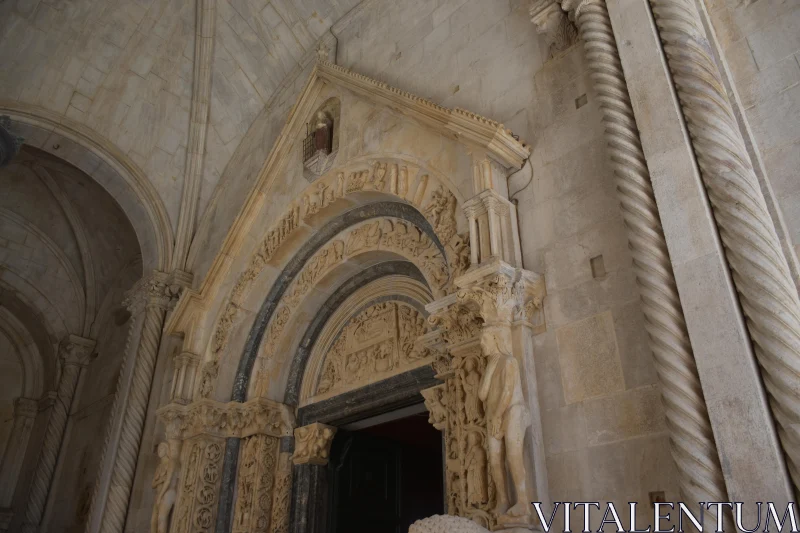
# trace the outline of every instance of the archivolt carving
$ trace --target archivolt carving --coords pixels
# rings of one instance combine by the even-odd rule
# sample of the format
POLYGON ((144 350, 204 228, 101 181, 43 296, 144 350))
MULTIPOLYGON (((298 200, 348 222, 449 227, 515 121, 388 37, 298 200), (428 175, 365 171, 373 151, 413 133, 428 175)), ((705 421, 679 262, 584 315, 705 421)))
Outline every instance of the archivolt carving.
MULTIPOLYGON (((307 189, 297 202, 293 203, 268 232, 245 270, 241 273, 234 286, 214 329, 211 345, 211 361, 204 366, 212 364, 225 349, 241 303, 250 286, 277 251, 306 220, 337 201, 353 194, 365 192, 377 192, 396 196, 418 208, 430 222, 441 243, 445 244, 446 254, 442 264, 432 257, 421 257, 422 266, 435 277, 439 286, 464 272, 469 266, 469 238, 465 235, 458 235, 456 216, 457 198, 440 180, 418 171, 412 187, 409 165, 393 161, 376 161, 363 167, 347 172, 341 171, 329 173, 307 189)), ((436 256, 436 248, 423 232, 404 225, 397 229, 398 233, 395 237, 400 248, 414 243, 411 239, 419 236, 415 249, 430 248, 431 256, 436 256), (405 229, 412 233, 407 236, 399 235, 405 229)), ((208 398, 214 387, 207 386, 201 397, 208 398)), ((210 375, 204 370, 202 375, 210 375)))
MULTIPOLYGON (((264 387, 258 384, 270 377, 266 367, 275 354, 287 323, 302 299, 318 281, 340 264, 350 258, 368 251, 379 250, 396 252, 412 260, 426 276, 431 284, 434 293, 443 294, 453 289, 446 261, 439 250, 426 234, 406 221, 389 218, 366 222, 350 229, 343 235, 327 244, 312 257, 287 290, 287 297, 283 300, 267 330, 263 340, 262 368, 257 372, 257 390, 263 391, 264 387)), ((397 347, 386 345, 379 349, 392 354, 397 347)), ((395 365, 390 363, 389 368, 394 369, 395 365)), ((337 374, 343 376, 344 372, 337 374)))
POLYGON ((426 333, 426 322, 421 313, 408 305, 397 302, 385 302, 371 306, 349 321, 340 334, 326 358, 316 391, 317 394, 335 393, 381 379, 402 369, 408 369, 430 359, 430 352, 416 343, 417 338, 426 333))

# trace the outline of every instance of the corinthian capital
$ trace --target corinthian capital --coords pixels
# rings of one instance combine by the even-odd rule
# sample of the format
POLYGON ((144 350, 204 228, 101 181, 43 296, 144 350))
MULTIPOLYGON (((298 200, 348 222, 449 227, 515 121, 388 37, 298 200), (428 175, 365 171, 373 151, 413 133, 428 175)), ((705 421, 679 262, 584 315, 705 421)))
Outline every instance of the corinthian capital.
POLYGON ((59 354, 65 365, 71 365, 86 366, 92 358, 95 345, 95 341, 75 335, 71 335, 63 340, 60 346, 59 354))

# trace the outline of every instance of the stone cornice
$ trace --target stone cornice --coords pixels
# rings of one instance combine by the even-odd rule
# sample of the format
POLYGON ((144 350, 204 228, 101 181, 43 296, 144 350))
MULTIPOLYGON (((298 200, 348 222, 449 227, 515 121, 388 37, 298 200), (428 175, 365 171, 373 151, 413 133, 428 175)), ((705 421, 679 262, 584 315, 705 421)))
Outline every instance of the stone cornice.
POLYGON ((338 84, 356 92, 365 97, 383 104, 394 106, 400 105, 411 116, 440 132, 457 138, 486 149, 493 157, 506 166, 520 168, 531 151, 527 144, 516 139, 510 130, 498 122, 460 108, 447 108, 415 95, 326 61, 318 61, 314 75, 338 84))
POLYGON ((166 426, 167 438, 187 439, 200 434, 217 436, 225 438, 232 437, 242 438, 257 434, 261 434, 277 437, 291 436, 295 424, 294 415, 288 406, 262 398, 257 398, 244 403, 236 402, 223 403, 210 400, 202 400, 186 405, 171 403, 157 410, 157 416, 166 426))

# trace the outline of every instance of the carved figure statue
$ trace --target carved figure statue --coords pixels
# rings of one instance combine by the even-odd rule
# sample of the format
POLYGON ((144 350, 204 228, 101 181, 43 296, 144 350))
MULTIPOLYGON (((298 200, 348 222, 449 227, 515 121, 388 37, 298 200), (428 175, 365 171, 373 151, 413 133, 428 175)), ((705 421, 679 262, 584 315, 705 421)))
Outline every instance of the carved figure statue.
POLYGON ((465 405, 467 423, 478 423, 481 418, 481 414, 478 394, 480 385, 481 378, 476 368, 476 361, 471 358, 466 360, 464 367, 464 386, 466 394, 465 405))
POLYGON ((480 385, 479 397, 484 404, 489 440, 489 457, 492 474, 497 491, 495 513, 499 523, 508 523, 518 519, 529 518, 532 510, 526 480, 526 475, 523 457, 523 443, 526 429, 531 423, 530 416, 524 400, 518 364, 511 351, 507 337, 495 331, 485 331, 481 338, 481 347, 484 354, 488 356, 488 363, 480 385), (510 503, 506 488, 506 460, 516 494, 516 502, 509 507, 510 503))
POLYGON ((468 449, 468 453, 466 459, 467 483, 467 495, 469 504, 480 505, 488 500, 488 488, 486 476, 486 468, 487 464, 485 452, 481 442, 480 434, 476 432, 470 432, 467 437, 468 449))
POLYGON ((332 122, 328 115, 323 111, 318 111, 315 118, 316 122, 314 128, 314 151, 322 151, 326 153, 330 153, 332 146, 332 122))
POLYGON ((156 469, 152 486, 155 493, 155 500, 151 522, 151 533, 167 533, 170 521, 170 515, 176 500, 177 493, 179 461, 178 457, 180 446, 179 442, 163 442, 158 445, 157 451, 160 461, 156 469))

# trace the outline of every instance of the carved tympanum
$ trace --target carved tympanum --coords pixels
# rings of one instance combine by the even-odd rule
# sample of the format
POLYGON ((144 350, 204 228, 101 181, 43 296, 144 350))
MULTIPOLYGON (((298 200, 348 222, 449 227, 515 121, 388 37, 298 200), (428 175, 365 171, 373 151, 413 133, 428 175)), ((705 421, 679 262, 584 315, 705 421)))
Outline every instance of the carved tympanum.
POLYGON ((390 301, 373 305, 364 310, 346 323, 325 359, 317 387, 317 394, 336 393, 382 379, 392 374, 428 363, 432 360, 431 353, 415 341, 427 331, 425 317, 416 309, 404 303, 390 301))

